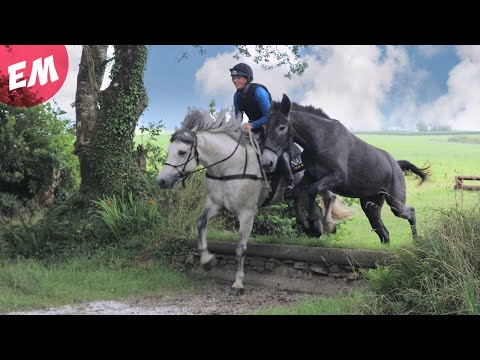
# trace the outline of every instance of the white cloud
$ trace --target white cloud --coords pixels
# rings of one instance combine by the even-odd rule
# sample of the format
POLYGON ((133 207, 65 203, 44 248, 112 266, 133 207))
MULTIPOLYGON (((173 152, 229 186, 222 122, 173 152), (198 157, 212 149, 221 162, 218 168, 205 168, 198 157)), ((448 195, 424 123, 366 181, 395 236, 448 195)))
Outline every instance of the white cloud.
POLYGON ((451 69, 447 83, 448 89, 447 93, 441 96, 434 101, 430 103, 425 104, 420 107, 420 116, 427 124, 450 125, 456 130, 465 130, 476 131, 480 130, 480 98, 478 95, 480 92, 480 46, 456 46, 457 53, 460 58, 460 62, 451 69))
POLYGON ((379 108, 392 85, 396 74, 400 72, 408 63, 408 57, 405 48, 400 46, 388 46, 383 54, 378 46, 320 46, 312 48, 312 54, 308 57, 309 67, 301 77, 295 77, 291 80, 284 77, 285 69, 276 68, 272 70, 266 71, 249 59, 242 58, 238 61, 232 58, 233 53, 226 53, 207 59, 196 75, 196 86, 197 90, 222 101, 231 106, 235 89, 231 81, 228 69, 238 62, 245 62, 252 66, 254 72, 255 82, 262 83, 268 87, 274 100, 280 100, 283 93, 287 94, 292 100, 304 105, 311 105, 322 108, 330 116, 339 120, 346 126, 353 129, 377 130, 381 128, 383 117, 379 108))
MULTIPOLYGON (((102 84, 100 90, 104 90, 105 89, 109 86, 111 81, 110 76, 111 70, 114 63, 113 61, 109 61, 105 69, 105 73, 102 84)), ((114 47, 113 45, 109 45, 107 51, 107 60, 110 59, 114 56, 114 47)))
POLYGON ((52 101, 56 103, 61 109, 67 112, 63 117, 67 118, 73 121, 75 120, 75 109, 70 106, 75 101, 75 97, 77 82, 77 77, 79 64, 81 59, 82 49, 82 45, 66 45, 69 61, 69 66, 67 76, 65 82, 57 93, 53 98, 52 101))
POLYGON ((421 87, 430 75, 430 73, 423 69, 413 69, 411 68, 402 74, 402 85, 398 95, 391 95, 393 106, 392 110, 388 117, 385 119, 384 128, 394 130, 408 130, 415 131, 418 122, 422 121, 418 103, 418 93, 421 87))
POLYGON ((305 81, 311 81, 311 89, 305 93, 299 102, 303 104, 320 107, 331 117, 339 120, 348 128, 355 130, 380 130, 384 118, 380 110, 381 106, 392 86, 396 75, 405 69, 408 64, 408 56, 405 48, 398 46, 388 46, 383 54, 379 47, 367 45, 341 46, 321 46, 316 48, 314 57, 309 61, 310 65, 308 70, 304 73, 305 81), (318 56, 322 57, 321 62, 318 56))

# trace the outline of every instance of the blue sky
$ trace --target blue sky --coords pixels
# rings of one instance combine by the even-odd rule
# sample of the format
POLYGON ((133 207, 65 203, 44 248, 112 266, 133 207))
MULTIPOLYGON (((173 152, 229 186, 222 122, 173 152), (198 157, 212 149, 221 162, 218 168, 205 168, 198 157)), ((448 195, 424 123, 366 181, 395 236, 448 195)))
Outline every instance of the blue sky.
MULTIPOLYGON (((340 45, 311 47, 308 52, 309 67, 303 76, 289 80, 284 77, 285 69, 280 67, 267 72, 247 58, 233 59, 236 49, 230 45, 203 46, 207 53, 202 55, 189 45, 155 45, 150 48, 145 78, 145 82, 150 102, 139 122, 146 123, 162 120, 168 130, 180 125, 189 106, 207 108, 211 99, 215 99, 218 109, 232 106, 234 88, 231 82, 228 69, 240 61, 249 63, 254 70, 255 81, 267 86, 275 100, 280 100, 284 92, 294 101, 322 108, 330 116, 339 120, 352 130, 386 130, 393 129, 414 130, 419 120, 431 125, 448 125, 457 130, 480 130, 480 46, 416 45, 412 46, 340 45), (177 58, 185 51, 190 53, 188 59, 178 62, 177 58)), ((81 46, 68 46, 71 59, 71 73, 57 99, 60 105, 74 100, 74 87, 81 51, 81 46)))

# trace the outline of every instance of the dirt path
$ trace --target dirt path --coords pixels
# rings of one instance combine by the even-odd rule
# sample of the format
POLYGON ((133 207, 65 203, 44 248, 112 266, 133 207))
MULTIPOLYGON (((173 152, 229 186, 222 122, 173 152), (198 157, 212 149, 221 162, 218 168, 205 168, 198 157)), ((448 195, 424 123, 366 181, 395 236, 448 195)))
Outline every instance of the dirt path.
MULTIPOLYGON (((314 296, 329 296, 347 292, 353 289, 355 285, 342 279, 336 279, 329 277, 321 278, 315 285, 315 294, 302 289, 302 280, 295 280, 286 278, 259 276, 256 282, 251 276, 249 285, 245 285, 245 294, 239 297, 233 296, 229 293, 231 282, 226 280, 216 279, 204 279, 205 284, 197 289, 163 296, 138 299, 126 302, 110 301, 99 301, 48 309, 10 313, 6 315, 198 315, 236 315, 245 314, 260 309, 266 309, 274 307, 286 307, 304 299, 314 296), (293 280, 295 284, 294 290, 286 289, 293 280)), ((312 281, 308 281, 304 284, 312 285, 312 281)))

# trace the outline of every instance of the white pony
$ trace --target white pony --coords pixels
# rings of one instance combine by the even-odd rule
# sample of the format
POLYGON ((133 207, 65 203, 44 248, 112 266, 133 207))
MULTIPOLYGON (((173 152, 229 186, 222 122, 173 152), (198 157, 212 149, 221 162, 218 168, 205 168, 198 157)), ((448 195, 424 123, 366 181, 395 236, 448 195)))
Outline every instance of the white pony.
MULTIPOLYGON (((266 206, 265 200, 270 199, 268 205, 279 203, 283 201, 282 193, 284 182, 281 176, 274 196, 269 194, 270 190, 262 173, 259 151, 251 143, 248 135, 242 132, 241 122, 234 119, 228 122, 225 111, 219 113, 216 120, 212 118, 209 112, 194 109, 186 116, 181 128, 172 135, 165 164, 157 177, 157 182, 160 187, 166 189, 172 188, 178 180, 183 179, 195 170, 199 164, 207 168, 206 179, 207 198, 204 210, 197 223, 198 233, 198 248, 202 267, 206 270, 212 269, 216 264, 215 255, 207 250, 206 227, 209 220, 225 209, 238 218, 240 238, 236 248, 237 270, 236 279, 232 287, 233 294, 238 295, 244 293, 243 280, 244 276, 243 265, 247 243, 251 233, 255 216, 259 207, 266 206)), ((325 208, 325 216, 322 218, 322 211, 315 200, 316 194, 310 196, 304 191, 295 202, 297 220, 308 235, 319 237, 323 234, 323 224, 329 232, 335 232, 335 224, 351 216, 352 210, 336 200, 336 195, 330 192, 322 194, 325 208), (308 222, 305 221, 301 204, 309 211, 308 222)), ((298 183, 305 174, 302 170, 294 175, 294 184, 298 183)))

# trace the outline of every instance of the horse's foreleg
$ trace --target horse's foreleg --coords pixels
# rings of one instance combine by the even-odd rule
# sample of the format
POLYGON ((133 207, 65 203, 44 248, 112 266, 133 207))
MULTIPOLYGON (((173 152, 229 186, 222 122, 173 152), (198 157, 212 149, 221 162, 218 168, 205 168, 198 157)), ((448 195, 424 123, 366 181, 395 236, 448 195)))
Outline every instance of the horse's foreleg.
POLYGON ((294 191, 295 195, 293 197, 294 206, 296 217, 296 222, 302 226, 303 230, 306 234, 310 234, 310 227, 308 223, 305 219, 304 213, 304 209, 308 209, 310 204, 308 195, 305 190, 311 183, 312 179, 306 171, 304 171, 304 174, 299 182, 295 186, 294 191))
POLYGON ((296 215, 296 222, 301 225, 304 231, 304 232, 308 234, 309 230, 309 226, 308 222, 305 221, 305 217, 303 212, 302 203, 306 208, 308 205, 308 198, 305 193, 302 193, 299 198, 294 199, 294 207, 296 215))
POLYGON ((198 248, 200 255, 200 263, 204 270, 208 271, 212 269, 216 264, 216 260, 215 255, 210 253, 208 250, 206 236, 206 227, 209 219, 215 216, 220 212, 221 208, 215 204, 207 198, 207 202, 203 212, 197 222, 198 236, 198 248))
POLYGON ((245 253, 247 248, 247 244, 252 230, 256 209, 254 210, 246 210, 241 212, 238 217, 240 230, 240 239, 237 245, 236 250, 237 270, 235 282, 232 286, 232 294, 237 295, 243 294, 244 290, 243 282, 244 274, 244 265, 245 253))

